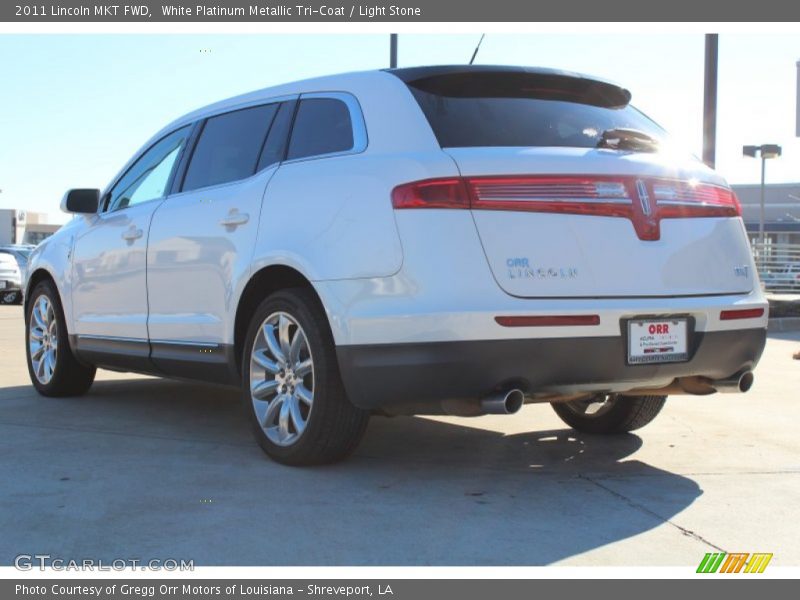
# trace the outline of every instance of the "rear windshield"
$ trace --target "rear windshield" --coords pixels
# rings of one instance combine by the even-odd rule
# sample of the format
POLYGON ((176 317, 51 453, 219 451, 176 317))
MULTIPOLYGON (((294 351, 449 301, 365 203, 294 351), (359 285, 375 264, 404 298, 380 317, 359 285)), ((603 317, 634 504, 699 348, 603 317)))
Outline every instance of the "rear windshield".
POLYGON ((661 142, 666 138, 665 132, 651 120, 627 103, 629 96, 626 91, 609 84, 561 76, 516 76, 474 73, 469 75, 441 76, 410 82, 409 87, 424 113, 441 147, 570 147, 589 148, 596 147, 604 131, 619 128, 636 129, 661 142))

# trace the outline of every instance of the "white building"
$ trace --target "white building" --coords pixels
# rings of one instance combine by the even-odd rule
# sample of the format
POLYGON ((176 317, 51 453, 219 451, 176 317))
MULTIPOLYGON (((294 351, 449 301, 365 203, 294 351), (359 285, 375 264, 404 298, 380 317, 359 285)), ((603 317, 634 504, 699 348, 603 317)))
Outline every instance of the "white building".
MULTIPOLYGON (((766 237, 774 243, 781 244, 789 243, 800 244, 800 183, 788 183, 784 184, 769 184, 765 186, 765 229, 766 237)), ((760 184, 732 185, 732 187, 742 206, 743 218, 751 239, 758 238, 760 215, 760 184)))
POLYGON ((37 244, 51 235, 60 228, 60 225, 49 223, 46 213, 31 212, 20 209, 0 209, 0 245, 19 244, 37 244))

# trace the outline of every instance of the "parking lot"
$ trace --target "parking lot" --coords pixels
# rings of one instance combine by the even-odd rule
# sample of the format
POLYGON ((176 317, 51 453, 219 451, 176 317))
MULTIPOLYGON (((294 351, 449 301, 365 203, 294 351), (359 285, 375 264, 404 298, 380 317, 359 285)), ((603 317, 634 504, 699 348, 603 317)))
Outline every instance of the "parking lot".
POLYGON ((800 565, 800 525, 795 514, 800 501, 800 363, 790 356, 800 348, 800 333, 771 335, 750 394, 673 398, 655 423, 634 434, 612 439, 577 434, 566 428, 547 405, 528 406, 516 415, 476 418, 373 418, 361 449, 347 462, 329 467, 297 469, 271 463, 252 440, 234 390, 102 371, 88 396, 55 400, 39 397, 30 386, 24 360, 22 309, 0 305, 0 564, 10 565, 17 554, 45 553, 64 558, 164 558, 193 559, 197 565, 685 565, 692 568, 709 551, 774 552, 773 565, 800 565))

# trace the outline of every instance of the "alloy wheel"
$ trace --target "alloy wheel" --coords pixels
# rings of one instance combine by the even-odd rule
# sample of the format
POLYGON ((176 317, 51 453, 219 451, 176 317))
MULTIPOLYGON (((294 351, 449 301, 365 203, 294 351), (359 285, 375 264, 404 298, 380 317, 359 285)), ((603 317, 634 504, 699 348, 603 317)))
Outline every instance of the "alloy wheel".
POLYGON ((277 445, 286 446, 294 444, 306 430, 314 399, 314 363, 305 332, 296 319, 286 312, 276 312, 267 317, 260 327, 254 341, 250 361, 250 393, 254 411, 259 424, 269 440, 277 445))
POLYGON ((55 370, 58 348, 58 337, 56 317, 53 304, 47 296, 41 295, 33 302, 29 327, 29 349, 32 367, 37 380, 44 385, 48 384, 52 378, 55 370))

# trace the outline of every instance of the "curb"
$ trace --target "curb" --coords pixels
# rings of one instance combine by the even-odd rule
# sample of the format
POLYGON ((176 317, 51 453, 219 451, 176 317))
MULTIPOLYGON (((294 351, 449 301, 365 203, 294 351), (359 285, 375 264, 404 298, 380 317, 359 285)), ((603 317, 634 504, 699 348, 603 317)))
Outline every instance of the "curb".
POLYGON ((783 317, 781 318, 770 318, 768 321, 768 332, 789 332, 800 331, 800 317, 783 317))

